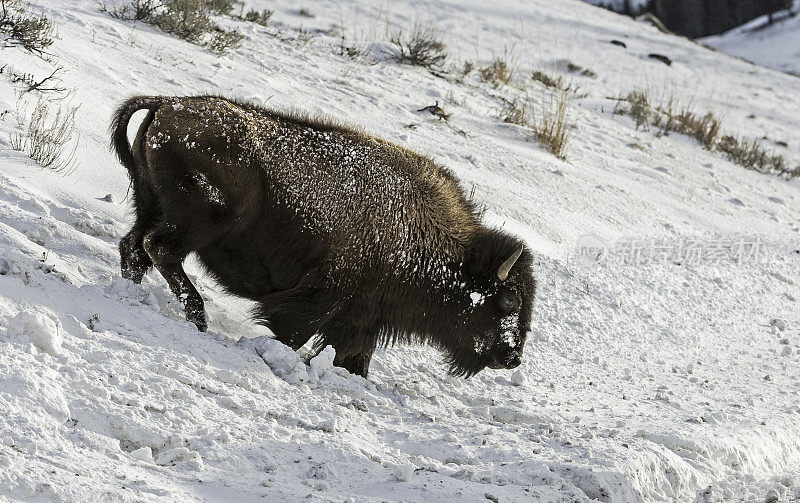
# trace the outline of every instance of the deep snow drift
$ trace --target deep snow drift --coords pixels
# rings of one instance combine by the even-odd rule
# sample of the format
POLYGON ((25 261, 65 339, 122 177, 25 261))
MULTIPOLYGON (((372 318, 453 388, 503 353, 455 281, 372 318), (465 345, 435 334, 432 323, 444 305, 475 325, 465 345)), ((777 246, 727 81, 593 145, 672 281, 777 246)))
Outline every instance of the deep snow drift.
MULTIPOLYGON (((277 9, 270 26, 219 19, 245 35, 242 47, 224 58, 141 24, 113 19, 92 0, 36 1, 32 4, 58 23, 49 63, 18 48, 2 48, 0 143, 0 500, 51 501, 540 501, 787 501, 800 495, 800 314, 800 183, 743 169, 685 137, 636 129, 629 118, 613 114, 615 96, 641 86, 718 112, 729 132, 757 138, 795 163, 800 159, 800 80, 735 59, 579 1, 483 2, 475 0, 384 2, 249 2, 256 7, 277 9), (184 317, 160 275, 151 271, 140 287, 120 278, 116 244, 132 223, 125 171, 108 151, 108 122, 115 105, 132 94, 190 94, 213 91, 283 108, 296 107, 337 117, 427 155, 453 170, 486 208, 486 221, 520 235, 535 253, 539 290, 522 366, 514 371, 485 371, 469 380, 448 377, 438 352, 427 347, 400 347, 377 351, 368 381, 333 367, 330 352, 308 363, 247 320, 249 303, 224 295, 191 258, 187 269, 203 294, 210 316, 209 333, 199 333, 184 317), (551 70, 566 58, 598 75, 563 75, 581 88, 568 116, 575 126, 564 162, 542 149, 526 129, 500 121, 501 97, 517 92, 507 85, 496 88, 472 73, 459 83, 384 59, 386 23, 409 29, 420 12, 437 18, 452 58, 484 64, 499 54, 514 59, 522 80, 534 69, 551 70), (75 170, 67 175, 41 169, 10 144, 38 98, 12 81, 13 72, 45 77, 59 65, 62 86, 75 92, 58 104, 77 106, 79 145, 75 170), (576 256, 576 243, 580 242, 612 246, 613 256, 600 265, 576 256), (353 60, 340 52, 339 24, 349 42, 372 56, 353 60), (416 110, 437 101, 452 115, 448 124, 416 110), (672 67, 646 57, 652 51, 672 57, 672 67), (610 39, 625 40, 627 49, 607 43, 610 39), (300 16, 298 8, 307 7, 316 17, 300 16)), ((527 88, 535 105, 547 100, 546 88, 534 82, 527 88)))

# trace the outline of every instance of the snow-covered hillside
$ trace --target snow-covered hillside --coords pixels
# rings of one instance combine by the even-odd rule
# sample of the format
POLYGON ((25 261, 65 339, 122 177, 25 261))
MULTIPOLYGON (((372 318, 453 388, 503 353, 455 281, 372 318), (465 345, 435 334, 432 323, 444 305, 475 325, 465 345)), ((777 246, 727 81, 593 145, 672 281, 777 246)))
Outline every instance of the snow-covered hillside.
POLYGON ((577 0, 547 1, 412 0, 407 2, 249 0, 248 6, 276 9, 268 27, 220 17, 219 23, 244 34, 243 46, 223 58, 143 24, 114 19, 93 0, 31 2, 58 25, 49 62, 18 48, 0 48, 0 320, 0 501, 502 501, 789 501, 800 497, 800 183, 741 168, 683 135, 660 136, 613 112, 617 96, 638 87, 718 113, 727 132, 757 139, 796 165, 800 159, 800 79, 713 51, 577 0), (132 94, 184 95, 211 92, 330 115, 429 156, 451 169, 486 208, 485 220, 522 237, 534 253, 538 292, 522 365, 515 371, 486 370, 469 380, 449 377, 438 351, 427 347, 397 347, 377 351, 368 381, 331 366, 328 352, 308 364, 247 319, 250 303, 224 295, 191 258, 187 269, 201 291, 211 318, 207 334, 186 321, 164 280, 153 270, 139 286, 120 278, 117 244, 133 222, 125 170, 109 151, 108 125, 115 106, 132 94), (575 127, 563 162, 539 146, 527 129, 497 119, 512 86, 493 87, 472 71, 461 83, 385 59, 387 29, 410 28, 419 16, 436 18, 455 64, 485 64, 497 55, 512 61, 535 106, 547 101, 550 93, 526 77, 535 69, 557 73, 566 59, 598 75, 563 74, 580 88, 568 114, 575 127), (11 136, 20 133, 39 96, 58 107, 78 106, 76 168, 69 174, 44 170, 12 146, 11 136), (634 263, 591 264, 575 258, 576 242, 605 243, 634 263), (29 73, 38 81, 56 70, 65 93, 18 93, 27 87, 12 76, 29 73), (437 101, 452 115, 448 123, 418 110, 437 101), (342 55, 339 25, 363 57, 342 55), (676 255, 639 260, 653 245, 676 255), (671 67, 647 57, 650 52, 670 56, 671 67))
MULTIPOLYGON (((706 38, 700 41, 706 44, 728 54, 740 57, 752 62, 792 74, 800 78, 800 15, 789 16, 784 13, 776 14, 776 20, 772 25, 768 25, 766 16, 757 19, 737 28, 720 35, 706 38)), ((800 10, 800 2, 795 1, 794 11, 800 10)))

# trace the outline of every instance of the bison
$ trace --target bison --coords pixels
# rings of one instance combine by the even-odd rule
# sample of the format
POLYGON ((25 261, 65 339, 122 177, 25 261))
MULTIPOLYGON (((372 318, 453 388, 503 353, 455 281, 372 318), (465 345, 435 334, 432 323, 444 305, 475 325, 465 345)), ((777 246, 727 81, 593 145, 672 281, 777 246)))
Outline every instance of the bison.
POLYGON ((136 283, 154 265, 183 305, 187 318, 202 331, 207 328, 203 300, 181 266, 185 257, 193 251, 207 270, 229 293, 255 301, 254 318, 287 345, 297 350, 315 336, 314 351, 333 345, 336 365, 366 377, 375 347, 402 342, 431 344, 443 351, 451 374, 469 377, 485 368, 510 369, 519 365, 530 322, 536 284, 532 272, 532 257, 518 238, 484 225, 470 198, 466 197, 453 173, 428 158, 332 120, 266 109, 249 103, 213 96, 179 97, 138 96, 123 102, 112 119, 112 146, 130 176, 136 221, 119 245, 122 275, 136 283), (148 110, 131 146, 126 129, 133 113, 148 110))

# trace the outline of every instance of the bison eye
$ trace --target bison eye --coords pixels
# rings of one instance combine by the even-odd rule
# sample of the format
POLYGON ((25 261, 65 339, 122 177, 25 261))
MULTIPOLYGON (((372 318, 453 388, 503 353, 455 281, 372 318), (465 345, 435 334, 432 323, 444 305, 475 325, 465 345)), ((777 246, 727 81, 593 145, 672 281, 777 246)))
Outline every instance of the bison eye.
POLYGON ((505 290, 500 293, 499 298, 500 309, 505 312, 510 312, 515 311, 518 307, 518 301, 516 297, 510 290, 505 290))

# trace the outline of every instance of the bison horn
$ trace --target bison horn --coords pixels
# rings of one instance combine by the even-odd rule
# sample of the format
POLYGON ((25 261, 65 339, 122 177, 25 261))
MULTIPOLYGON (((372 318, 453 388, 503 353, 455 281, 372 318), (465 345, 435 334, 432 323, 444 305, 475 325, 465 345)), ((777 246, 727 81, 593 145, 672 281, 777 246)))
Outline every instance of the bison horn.
POLYGON ((523 250, 523 246, 521 244, 516 251, 502 264, 498 270, 497 275, 500 281, 504 281, 508 278, 509 272, 521 255, 523 250))

